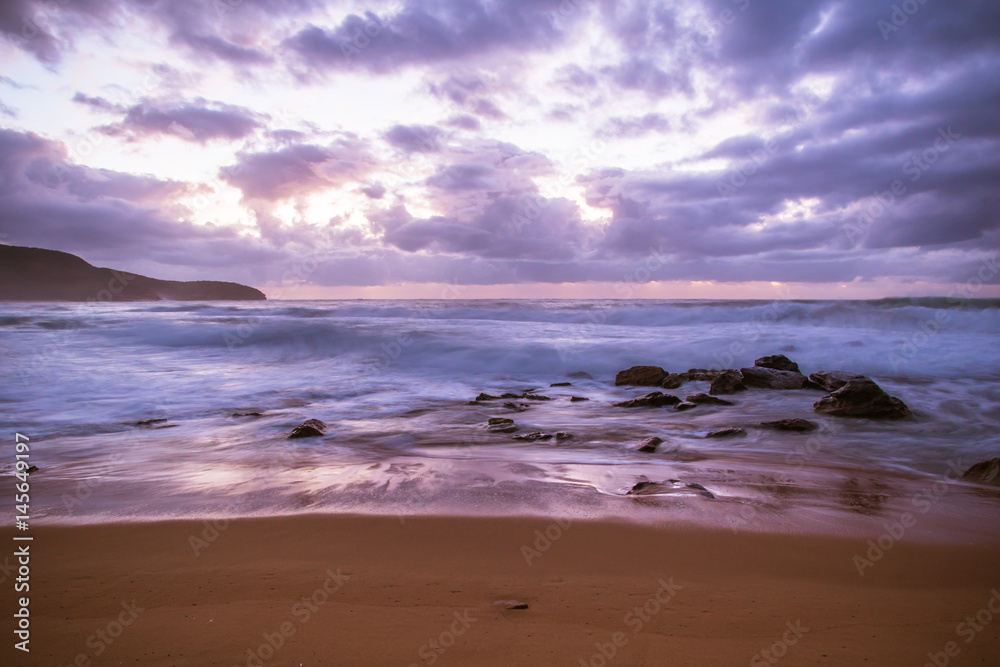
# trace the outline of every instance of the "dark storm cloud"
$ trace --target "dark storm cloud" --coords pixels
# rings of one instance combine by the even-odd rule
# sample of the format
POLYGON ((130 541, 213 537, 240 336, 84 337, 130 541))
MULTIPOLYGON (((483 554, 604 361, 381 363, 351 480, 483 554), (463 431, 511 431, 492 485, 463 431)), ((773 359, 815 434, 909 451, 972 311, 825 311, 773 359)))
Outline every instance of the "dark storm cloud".
POLYGON ((124 117, 119 121, 102 127, 100 131, 112 136, 123 136, 131 140, 140 139, 154 135, 172 135, 192 142, 203 143, 217 139, 238 140, 246 137, 264 126, 267 117, 242 107, 199 99, 188 102, 160 102, 147 99, 126 108, 115 105, 102 98, 91 97, 78 93, 73 97, 74 101, 105 112, 124 111, 124 117))
POLYGON ((553 21, 553 13, 558 11, 561 0, 510 0, 499 3, 486 0, 408 0, 397 13, 380 15, 374 12, 349 16, 339 25, 331 28, 309 25, 284 42, 284 46, 298 61, 300 68, 309 73, 358 68, 379 72, 387 72, 408 66, 479 58, 487 54, 503 51, 509 53, 519 49, 547 50, 564 36, 553 21))

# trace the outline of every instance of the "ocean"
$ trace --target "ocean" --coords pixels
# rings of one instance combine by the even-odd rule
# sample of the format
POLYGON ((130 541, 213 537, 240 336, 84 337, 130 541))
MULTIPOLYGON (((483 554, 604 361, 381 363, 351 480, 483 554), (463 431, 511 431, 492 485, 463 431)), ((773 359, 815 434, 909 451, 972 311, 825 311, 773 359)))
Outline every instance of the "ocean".
MULTIPOLYGON (((33 517, 59 522, 326 512, 418 513, 628 515, 639 512, 740 526, 805 516, 834 524, 837 511, 874 516, 910 490, 946 478, 950 465, 962 467, 1000 455, 1000 301, 915 298, 860 301, 367 300, 109 304, 5 303, 0 310, 0 346, 7 378, 0 390, 0 422, 12 443, 15 431, 31 438, 33 517), (612 404, 654 390, 614 386, 614 374, 633 365, 658 365, 670 372, 752 366, 756 357, 784 353, 808 373, 823 369, 865 373, 912 409, 913 419, 895 422, 828 417, 811 410, 822 391, 753 389, 730 398, 734 406, 702 406, 682 413, 666 408, 620 408, 612 404), (761 421, 795 417, 813 419, 822 427, 809 435, 761 428, 761 421), (504 408, 501 400, 469 405, 479 393, 543 393, 549 401, 517 400, 527 409, 504 408), (323 438, 289 440, 291 429, 312 417, 330 426, 323 438), (487 431, 490 417, 512 418, 519 430, 512 434, 487 431), (628 495, 639 481, 665 482, 663 494, 628 495), (732 425, 745 428, 743 438, 707 439, 707 432, 732 425), (570 438, 522 442, 514 434, 569 432, 570 438), (639 441, 654 435, 666 441, 655 454, 636 452, 639 441)), ((708 382, 690 382, 670 392, 681 397, 708 390, 708 382)), ((13 454, 0 467, 13 471, 13 454)))

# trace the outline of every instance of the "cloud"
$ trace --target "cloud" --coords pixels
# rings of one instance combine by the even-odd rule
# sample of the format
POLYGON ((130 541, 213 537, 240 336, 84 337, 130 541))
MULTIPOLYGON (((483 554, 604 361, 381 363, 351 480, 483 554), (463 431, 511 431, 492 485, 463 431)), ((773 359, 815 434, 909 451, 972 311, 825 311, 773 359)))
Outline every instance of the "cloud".
POLYGON ((443 133, 440 129, 431 126, 411 125, 395 125, 386 133, 385 138, 393 146, 402 150, 406 153, 420 152, 425 153, 433 153, 441 150, 440 141, 443 133))
POLYGON ((220 139, 233 141, 245 138, 264 126, 267 117, 242 107, 199 99, 190 102, 145 100, 124 109, 98 97, 89 97, 77 92, 74 101, 102 111, 125 111, 121 121, 100 127, 102 132, 111 136, 122 136, 131 141, 157 135, 171 135, 187 141, 199 143, 220 139))
POLYGON ((374 163, 366 142, 353 135, 343 134, 328 145, 302 144, 292 144, 274 151, 241 153, 239 162, 220 171, 221 178, 242 191, 246 199, 253 200, 276 201, 310 193, 363 178, 371 169, 374 163))

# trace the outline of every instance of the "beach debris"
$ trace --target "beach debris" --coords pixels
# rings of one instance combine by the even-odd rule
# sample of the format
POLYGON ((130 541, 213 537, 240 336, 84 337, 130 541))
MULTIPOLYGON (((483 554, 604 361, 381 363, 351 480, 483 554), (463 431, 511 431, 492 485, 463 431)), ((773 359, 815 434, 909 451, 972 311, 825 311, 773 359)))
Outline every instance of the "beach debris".
POLYGON ((713 379, 709 393, 713 395, 726 394, 730 394, 745 390, 746 386, 743 381, 743 377, 740 371, 733 369, 728 369, 723 371, 713 379))
POLYGON ((501 606, 509 610, 525 610, 529 608, 528 603, 516 600, 498 600, 493 603, 494 606, 501 606))
POLYGON ((553 438, 552 434, 541 432, 532 432, 530 433, 515 435, 514 439, 518 440, 529 441, 548 440, 553 438))
POLYGON ((663 407, 669 405, 675 405, 681 402, 680 398, 676 396, 659 392, 652 392, 642 397, 613 404, 617 407, 635 408, 640 407, 663 407))
POLYGON ((962 479, 983 484, 991 484, 1000 486, 1000 457, 975 464, 963 473, 962 479))
POLYGON ((717 438, 740 437, 747 435, 745 429, 741 427, 728 427, 709 432, 704 438, 717 438))
POLYGON ((845 371, 830 371, 820 370, 809 375, 809 380, 819 388, 831 393, 839 389, 852 380, 859 379, 870 380, 867 376, 845 371))
POLYGON ((730 401, 712 396, 706 393, 698 393, 687 396, 685 400, 690 403, 709 405, 731 406, 735 404, 730 401))
POLYGON ((770 368, 752 367, 740 369, 744 384, 749 387, 785 390, 801 389, 808 380, 805 376, 797 371, 774 370, 770 368))
POLYGON ((793 362, 784 355, 779 354, 766 356, 759 358, 754 362, 755 367, 777 370, 782 371, 800 372, 798 364, 793 362))
POLYGON ((520 412, 527 411, 530 407, 530 405, 523 403, 505 402, 502 407, 520 412))
POLYGON ((489 432, 508 433, 516 431, 518 427, 517 427, 512 419, 499 417, 495 417, 493 418, 489 418, 487 424, 487 429, 489 432))
POLYGON ((675 410, 680 411, 684 411, 692 409, 698 407, 698 404, 691 402, 685 402, 687 401, 676 404, 674 407, 675 410))
POLYGON ((322 436, 327 429, 327 424, 317 419, 308 419, 294 428, 288 438, 293 439, 322 436))
POLYGON ((557 383, 552 383, 551 382, 550 387, 559 387, 572 386, 572 382, 559 382, 557 383))
POLYGON ((814 403, 814 411, 837 416, 846 417, 896 420, 910 417, 912 413, 900 399, 890 396, 873 381, 867 378, 856 378, 850 380, 834 392, 814 403))
POLYGON ((576 396, 572 396, 570 399, 571 402, 578 402, 589 401, 590 399, 586 397, 576 396))
POLYGON ((806 432, 815 430, 819 427, 818 423, 809 420, 798 418, 788 418, 762 422, 761 425, 779 430, 801 432, 806 432))
POLYGON ((615 382, 616 386, 624 385, 643 386, 660 386, 668 374, 663 368, 656 366, 634 366, 626 370, 621 371, 616 375, 615 382))
POLYGON ((657 450, 658 446, 665 441, 661 438, 655 436, 644 439, 637 449, 637 451, 645 453, 653 453, 657 450))

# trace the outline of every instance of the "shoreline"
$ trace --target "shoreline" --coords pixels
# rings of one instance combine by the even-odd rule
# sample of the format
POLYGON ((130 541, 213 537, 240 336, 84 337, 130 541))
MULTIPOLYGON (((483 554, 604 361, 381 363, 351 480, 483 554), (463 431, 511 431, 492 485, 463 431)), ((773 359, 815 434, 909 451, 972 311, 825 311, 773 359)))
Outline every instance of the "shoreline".
MULTIPOLYGON (((1000 653, 1000 615, 967 643, 956 626, 988 606, 999 583, 1000 537, 969 544, 929 544, 900 539, 859 574, 855 559, 871 547, 864 539, 829 536, 741 533, 690 526, 651 526, 618 521, 574 521, 517 517, 385 517, 350 515, 300 515, 291 517, 234 519, 226 522, 173 521, 66 526, 39 525, 32 530, 32 650, 29 663, 14 654, 5 664, 73 664, 81 655, 89 664, 204 665, 500 665, 599 664, 603 649, 607 664, 637 665, 701 665, 766 664, 780 652, 787 664, 920 664, 955 641, 965 664, 990 664, 1000 653), (528 604, 528 609, 508 609, 512 602, 528 604)), ((8 541, 14 530, 1 529, 8 541)))

